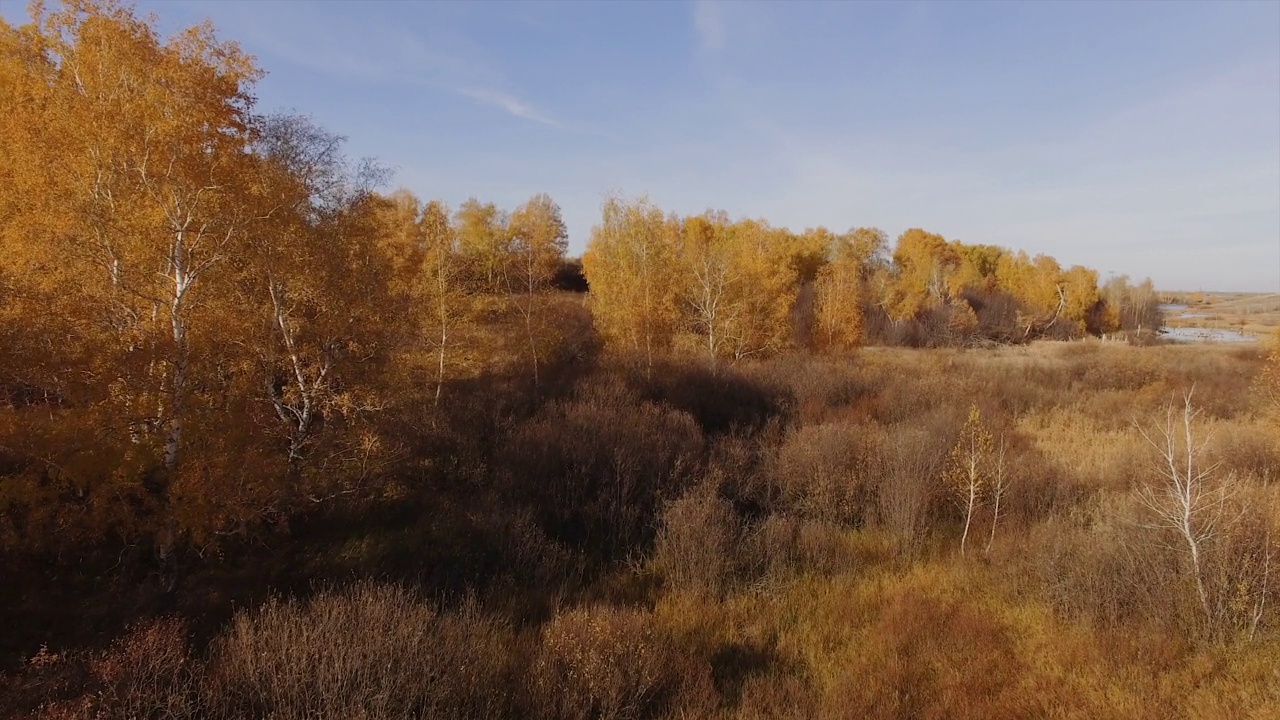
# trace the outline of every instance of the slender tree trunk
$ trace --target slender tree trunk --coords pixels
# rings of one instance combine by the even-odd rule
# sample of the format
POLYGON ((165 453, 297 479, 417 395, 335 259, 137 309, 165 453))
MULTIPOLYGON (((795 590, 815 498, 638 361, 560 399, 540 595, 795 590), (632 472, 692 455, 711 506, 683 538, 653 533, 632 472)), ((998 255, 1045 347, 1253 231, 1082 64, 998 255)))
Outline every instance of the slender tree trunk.
POLYGON ((171 316, 171 338, 173 345, 171 359, 169 421, 165 442, 163 515, 162 526, 157 537, 157 554, 162 584, 166 593, 173 593, 177 590, 178 574, 176 551, 177 524, 171 505, 169 494, 177 472, 183 439, 188 367, 185 298, 191 279, 187 266, 185 229, 177 229, 174 234, 169 260, 173 284, 173 298, 170 306, 171 316))
POLYGON ((1207 623, 1211 625, 1213 620, 1211 608, 1203 577, 1201 558, 1201 550, 1192 526, 1191 509, 1190 505, 1185 505, 1180 530, 1188 547, 1188 552, 1199 601, 1207 623))
POLYGON ((302 363, 285 307, 285 289, 269 278, 268 286, 275 316, 275 323, 290 362, 299 397, 298 405, 287 407, 284 399, 273 391, 272 398, 280 419, 289 426, 290 441, 288 453, 288 462, 291 467, 302 458, 303 450, 312 426, 317 395, 330 367, 328 359, 313 380, 309 379, 302 363))
POLYGON ((538 274, 535 255, 531 247, 526 258, 525 275, 525 304, 522 308, 531 358, 535 395, 540 395, 539 359, 534 328, 534 317, 537 310, 537 293, 539 289, 538 274))
POLYGON ((717 364, 716 348, 714 327, 709 325, 708 336, 708 343, 709 359, 712 370, 712 374, 715 375, 718 369, 717 364))
POLYGON ((1161 453, 1165 486, 1158 491, 1148 489, 1143 496, 1143 502, 1159 516, 1163 525, 1176 533, 1182 540, 1186 548, 1188 566, 1209 633, 1215 632, 1215 614, 1206 585, 1203 555, 1218 536, 1230 530, 1216 525, 1217 516, 1222 510, 1232 490, 1224 485, 1206 488, 1205 483, 1212 482, 1212 475, 1216 466, 1200 467, 1199 462, 1205 449, 1205 443, 1196 444, 1192 422, 1200 412, 1192 406, 1192 390, 1184 395, 1180 421, 1175 420, 1175 405, 1167 406, 1165 425, 1158 429, 1158 440, 1140 428, 1143 437, 1161 453))
POLYGON ((177 465, 182 438, 187 373, 185 309, 184 300, 189 281, 187 274, 183 231, 177 231, 175 235, 170 257, 174 294, 171 304, 171 338, 173 345, 171 356, 169 426, 165 444, 164 464, 166 472, 172 473, 177 465))
POLYGON ((966 553, 966 549, 967 537, 969 533, 976 499, 976 491, 975 487, 971 482, 968 498, 965 524, 962 536, 961 545, 961 552, 962 558, 966 553))
POLYGON ((540 393, 539 359, 532 319, 532 306, 529 312, 525 313, 525 320, 526 330, 531 356, 535 394, 540 393))
POLYGON ((1203 479, 1196 471, 1197 453, 1192 430, 1193 415, 1189 393, 1183 409, 1183 421, 1186 471, 1183 480, 1184 486, 1181 504, 1181 529, 1188 546, 1198 596, 1208 624, 1212 625, 1212 613, 1203 578, 1201 558, 1200 538, 1193 523, 1196 501, 1202 490, 1201 483, 1203 479))
POLYGON ((437 384, 434 396, 434 406, 438 407, 440 403, 445 373, 445 347, 447 332, 443 311, 441 314, 441 332, 438 350, 438 363, 437 384))
POLYGON ((172 371, 170 377, 170 415, 165 443, 164 466, 165 471, 171 474, 175 471, 178 464, 184 426, 183 419, 185 408, 185 390, 187 375, 187 362, 182 351, 178 349, 172 359, 172 371))
POLYGON ((645 338, 646 348, 646 381, 652 381, 653 360, 652 343, 650 332, 646 327, 646 334, 645 338))
POLYGON ((989 553, 994 541, 1000 512, 1000 506, 1003 495, 1008 490, 1005 462, 1005 438, 1002 433, 997 451, 996 458, 995 476, 991 491, 993 502, 993 515, 991 529, 985 551, 989 553))
POLYGON ((437 249, 439 254, 436 259, 435 278, 438 308, 439 330, 440 334, 437 355, 438 362, 437 375, 437 384, 434 396, 434 407, 439 407, 445 377, 446 355, 446 350, 448 339, 449 320, 448 299, 448 274, 446 269, 447 257, 445 249, 437 249))
POLYGON ((993 543, 998 522, 1000 507, 1000 496, 997 492, 994 497, 993 514, 991 529, 986 548, 986 552, 989 553, 993 543))
POLYGON ((643 307, 645 315, 644 322, 644 329, 646 353, 646 380, 651 382, 653 365, 652 336, 652 316, 654 312, 651 301, 651 293, 649 273, 649 262, 647 247, 642 248, 641 260, 643 265, 643 281, 644 303, 643 307))

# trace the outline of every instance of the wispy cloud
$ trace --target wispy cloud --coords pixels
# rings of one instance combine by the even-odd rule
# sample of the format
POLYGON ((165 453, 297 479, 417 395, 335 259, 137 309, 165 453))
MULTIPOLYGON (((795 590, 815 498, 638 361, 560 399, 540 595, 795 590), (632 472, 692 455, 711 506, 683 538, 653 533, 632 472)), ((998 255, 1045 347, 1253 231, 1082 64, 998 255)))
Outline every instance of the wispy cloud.
POLYGON ((703 50, 718 51, 724 47, 726 39, 726 27, 722 4, 713 0, 697 0, 693 6, 693 17, 694 27, 703 50))
POLYGON ((483 88, 457 88, 457 92, 483 104, 498 108, 513 116, 558 128, 563 128, 562 124, 554 119, 540 112, 515 96, 500 91, 483 88))
POLYGON ((255 24, 246 24, 247 33, 255 46, 296 65, 338 78, 385 85, 410 85, 458 94, 517 118, 560 129, 567 129, 563 124, 509 90, 496 89, 510 84, 491 53, 458 30, 440 26, 425 35, 403 28, 373 23, 354 37, 323 16, 298 19, 268 13, 255 24), (317 46, 326 48, 326 52, 314 52, 317 46))

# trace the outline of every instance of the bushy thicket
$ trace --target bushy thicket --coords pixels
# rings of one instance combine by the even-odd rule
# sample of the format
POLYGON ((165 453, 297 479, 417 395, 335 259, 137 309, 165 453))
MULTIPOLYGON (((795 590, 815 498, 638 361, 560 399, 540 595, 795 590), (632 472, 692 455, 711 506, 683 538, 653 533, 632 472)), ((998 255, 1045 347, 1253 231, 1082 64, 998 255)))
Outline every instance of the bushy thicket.
MULTIPOLYGON (((854 358, 789 357, 714 371, 672 364, 659 376, 613 361, 586 366, 535 404, 490 395, 457 403, 439 456, 383 503, 380 517, 324 517, 297 524, 290 539, 263 540, 296 548, 298 566, 259 576, 232 618, 213 599, 135 625, 106 646, 71 642, 27 649, 6 695, 7 708, 41 717, 528 717, 532 718, 821 717, 1228 717, 1263 712, 1278 701, 1271 672, 1280 650, 1274 617, 1280 501, 1273 486, 1280 450, 1267 408, 1244 395, 1265 359, 1254 350, 1073 343, 984 351, 865 350, 854 358), (1142 493, 1159 481, 1159 453, 1141 437, 1192 384, 1207 467, 1233 487, 1202 550, 1209 615, 1204 614, 1177 534, 1160 527, 1142 493), (975 409, 993 436, 1001 439, 1010 480, 997 517, 989 500, 973 513, 969 555, 957 553, 965 513, 945 481, 965 420, 975 409), (330 590, 308 592, 319 577, 330 590)), ((187 593, 217 592, 228 603, 227 577, 211 574, 189 577, 187 593)))

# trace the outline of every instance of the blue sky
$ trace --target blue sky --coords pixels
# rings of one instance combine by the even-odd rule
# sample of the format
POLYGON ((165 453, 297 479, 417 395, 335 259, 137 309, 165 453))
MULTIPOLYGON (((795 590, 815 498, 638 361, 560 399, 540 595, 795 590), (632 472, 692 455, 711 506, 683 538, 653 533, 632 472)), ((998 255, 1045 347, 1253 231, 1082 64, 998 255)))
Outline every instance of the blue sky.
MULTIPOLYGON (((563 208, 574 254, 584 247, 605 192, 646 193, 663 208, 685 214, 715 208, 793 228, 877 225, 892 235, 919 226, 950 238, 1010 246, 1111 272, 1151 277, 1165 289, 1280 291, 1280 2, 874 3, 508 3, 179 1, 138 3, 168 31, 210 17, 223 37, 239 41, 269 74, 256 90, 262 110, 299 110, 348 138, 352 155, 376 157, 396 170, 395 184, 455 206, 472 195, 510 208, 538 192, 549 192, 563 208)), ((11 23, 26 19, 22 3, 0 0, 0 10, 11 23)))

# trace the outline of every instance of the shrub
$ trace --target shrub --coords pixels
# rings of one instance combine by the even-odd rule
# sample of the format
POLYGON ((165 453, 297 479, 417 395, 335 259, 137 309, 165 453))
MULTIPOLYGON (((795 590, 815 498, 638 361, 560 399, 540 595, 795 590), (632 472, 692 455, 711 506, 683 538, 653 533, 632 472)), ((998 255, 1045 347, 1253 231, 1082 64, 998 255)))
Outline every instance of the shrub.
POLYGON ((184 718, 203 718, 209 714, 202 695, 203 664, 191 654, 186 623, 174 618, 163 618, 139 624, 101 653, 90 659, 88 665, 90 676, 87 693, 71 702, 47 704, 35 716, 47 720, 180 720, 184 718))
POLYGON ((752 376, 763 377, 768 385, 785 388, 790 402, 788 408, 796 421, 810 423, 821 423, 846 415, 849 408, 860 405, 869 397, 872 389, 869 385, 864 361, 867 355, 859 355, 857 360, 843 360, 827 359, 810 356, 785 356, 754 366, 751 370, 752 376))
POLYGON ((365 584, 343 591, 325 591, 306 604, 275 599, 253 612, 240 613, 213 648, 211 689, 223 717, 267 717, 283 720, 310 718, 488 718, 512 715, 513 635, 502 623, 483 616, 473 604, 452 612, 441 612, 400 587, 365 584))
POLYGON ((876 450, 874 443, 866 441, 869 432, 862 427, 833 423, 801 427, 791 433, 770 459, 769 474, 779 491, 782 507, 801 516, 831 522, 860 526, 867 520, 876 482, 873 473, 876 450))
POLYGON ((1104 389, 1115 390, 1137 390, 1159 381, 1162 375, 1161 370, 1155 358, 1149 353, 1127 352, 1104 352, 1073 357, 1071 377, 1084 391, 1095 391, 1104 389))
POLYGON ((742 529, 730 503, 707 489, 699 489, 667 504, 663 512, 653 563, 671 588, 716 598, 726 589, 736 573, 735 562, 736 547, 741 539, 742 529))
POLYGON ((609 560, 651 543, 656 516, 663 500, 678 496, 695 476, 702 450, 702 435, 695 421, 686 413, 635 399, 635 395, 618 384, 584 387, 573 401, 552 403, 537 416, 514 432, 503 456, 513 498, 530 497, 549 535, 609 560))
POLYGON ((1016 680, 1022 671, 1011 634, 986 611, 953 598, 939 598, 905 592, 886 602, 878 622, 870 630, 870 642, 849 665, 847 672, 824 697, 822 716, 829 717, 852 716, 866 718, 978 718, 1018 716, 1033 698, 1019 698, 1016 680))
POLYGON ((1036 528, 1028 539, 1029 560, 1038 564, 1037 571, 1047 596, 1055 608, 1069 618, 1090 620, 1106 628, 1117 628, 1132 624, 1158 627, 1172 631, 1199 626, 1199 611, 1188 588, 1183 585, 1181 567, 1177 553, 1144 527, 1144 508, 1131 496, 1118 496, 1077 511, 1070 520, 1053 519, 1036 528))
POLYGON ((770 516, 749 530, 739 553, 740 559, 756 590, 775 590, 796 577, 805 574, 831 575, 855 573, 883 562, 892 556, 893 548, 882 534, 872 531, 854 531, 828 522, 779 514, 770 516))
POLYGON ((696 421, 703 432, 710 436, 758 429, 772 419, 785 413, 790 399, 780 386, 761 374, 744 372, 735 367, 712 369, 700 364, 669 362, 658 367, 650 380, 636 375, 629 379, 645 399, 665 405, 687 413, 696 421))
POLYGON ((817 695, 801 678, 791 674, 769 673, 749 677, 743 685, 741 700, 736 717, 742 720, 807 720, 818 716, 817 695))
POLYGON ((573 609, 556 616, 544 629, 541 644, 529 674, 529 715, 550 720, 586 720, 590 719, 635 720, 658 717, 671 708, 680 708, 686 712, 704 709, 715 701, 707 661, 684 654, 657 630, 650 615, 642 611, 596 606, 573 609))
POLYGON ((1280 440, 1274 430, 1255 423, 1248 423, 1236 420, 1226 422, 1212 429, 1213 433, 1210 443, 1209 452, 1212 460, 1221 464, 1220 471, 1226 473, 1234 473, 1244 478, 1252 478, 1264 484, 1270 484, 1280 479, 1280 440))
POLYGON ((876 505, 876 523, 894 539, 900 558, 910 559, 919 553, 928 521, 937 515, 945 500, 942 495, 940 480, 948 446, 948 439, 939 433, 918 428, 898 427, 884 431, 879 441, 881 461, 876 505))

